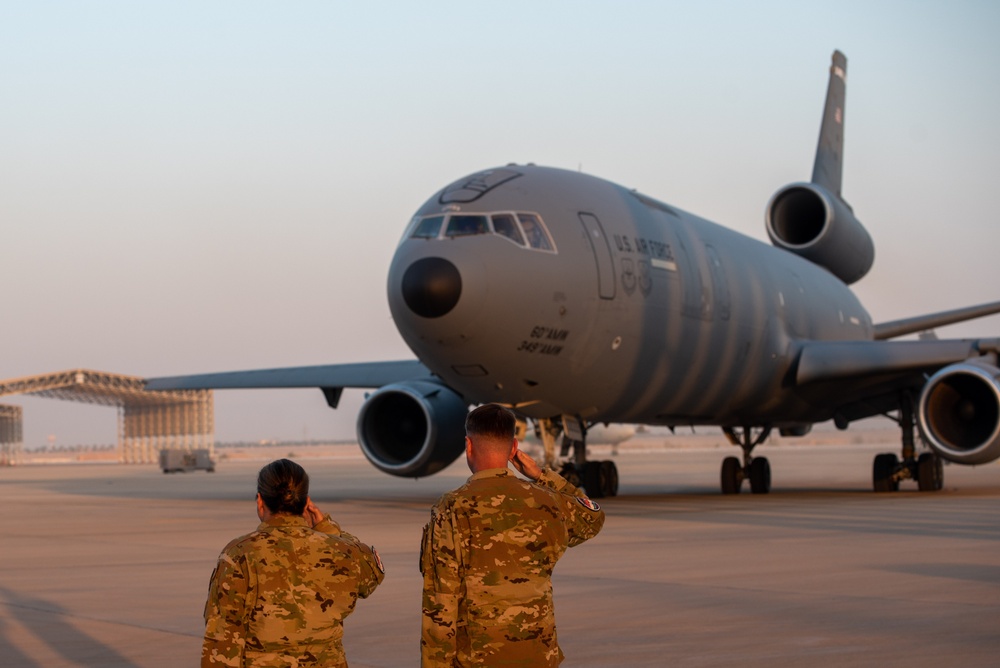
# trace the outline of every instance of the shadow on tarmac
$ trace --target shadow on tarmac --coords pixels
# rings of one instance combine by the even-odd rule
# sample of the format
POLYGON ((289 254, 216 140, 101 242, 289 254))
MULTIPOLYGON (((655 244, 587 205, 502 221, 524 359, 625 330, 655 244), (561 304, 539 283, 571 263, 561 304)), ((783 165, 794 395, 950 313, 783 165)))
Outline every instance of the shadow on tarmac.
MULTIPOLYGON (((73 625, 69 615, 64 608, 42 599, 27 596, 0 586, 0 604, 6 608, 11 617, 15 618, 39 641, 68 662, 83 665, 99 665, 89 662, 98 660, 103 668, 140 668, 136 664, 120 654, 112 647, 98 641, 73 625)), ((3 659, 3 665, 30 668, 42 668, 45 664, 33 660, 19 651, 13 641, 11 628, 0 626, 0 655, 3 659)))

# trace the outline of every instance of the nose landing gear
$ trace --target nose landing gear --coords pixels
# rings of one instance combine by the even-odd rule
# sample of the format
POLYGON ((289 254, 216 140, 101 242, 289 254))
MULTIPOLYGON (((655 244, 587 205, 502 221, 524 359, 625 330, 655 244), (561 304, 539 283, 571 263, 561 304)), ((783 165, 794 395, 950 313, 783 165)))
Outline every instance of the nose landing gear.
POLYGON ((559 470, 560 474, 575 486, 582 486, 591 498, 600 498, 616 496, 618 492, 619 477, 616 465, 612 460, 588 461, 586 457, 586 426, 580 421, 573 425, 566 424, 572 418, 564 418, 564 425, 571 427, 576 438, 572 438, 568 429, 562 429, 551 419, 541 419, 537 420, 539 434, 543 442, 545 454, 545 466, 559 470), (560 456, 567 456, 571 448, 574 457, 560 466, 555 450, 557 436, 563 431, 567 432, 563 438, 560 456))

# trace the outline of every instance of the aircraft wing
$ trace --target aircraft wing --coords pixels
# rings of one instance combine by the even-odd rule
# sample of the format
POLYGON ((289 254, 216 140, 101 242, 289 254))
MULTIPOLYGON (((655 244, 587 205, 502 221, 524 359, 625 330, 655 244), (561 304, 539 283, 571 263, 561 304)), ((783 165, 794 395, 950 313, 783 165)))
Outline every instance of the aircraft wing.
POLYGON ((890 412, 898 407, 898 396, 901 391, 919 392, 930 376, 947 367, 1000 351, 1000 339, 972 339, 968 340, 867 341, 807 342, 802 345, 793 377, 800 399, 818 408, 817 421, 833 418, 840 426, 859 419, 890 412))
POLYGON ((961 362, 991 352, 996 352, 1000 346, 1000 339, 979 339, 959 340, 886 341, 820 341, 804 343, 800 352, 795 377, 796 384, 800 386, 827 381, 833 381, 870 376, 906 374, 916 372, 933 372, 946 365, 961 362))
POLYGON ((1000 312, 1000 302, 991 302, 989 303, 889 322, 876 324, 874 328, 874 338, 878 340, 884 340, 969 320, 993 314, 1000 312))
POLYGON ((146 390, 299 388, 316 387, 322 389, 331 407, 336 407, 343 388, 376 388, 406 380, 428 378, 433 374, 418 360, 390 361, 267 369, 153 378, 146 381, 146 390))

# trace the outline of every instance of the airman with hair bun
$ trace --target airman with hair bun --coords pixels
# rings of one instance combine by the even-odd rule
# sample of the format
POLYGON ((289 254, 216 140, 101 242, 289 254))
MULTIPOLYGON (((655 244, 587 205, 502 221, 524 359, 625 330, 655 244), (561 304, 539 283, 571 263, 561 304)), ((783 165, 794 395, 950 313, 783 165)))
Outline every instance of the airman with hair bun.
POLYGON ((344 618, 353 611, 358 598, 367 598, 382 581, 385 573, 376 551, 345 531, 309 499, 309 478, 302 466, 283 458, 264 466, 258 474, 256 504, 260 524, 255 531, 230 542, 222 552, 211 578, 204 614, 206 624, 201 666, 254 667, 289 666, 347 666, 342 643, 344 618))

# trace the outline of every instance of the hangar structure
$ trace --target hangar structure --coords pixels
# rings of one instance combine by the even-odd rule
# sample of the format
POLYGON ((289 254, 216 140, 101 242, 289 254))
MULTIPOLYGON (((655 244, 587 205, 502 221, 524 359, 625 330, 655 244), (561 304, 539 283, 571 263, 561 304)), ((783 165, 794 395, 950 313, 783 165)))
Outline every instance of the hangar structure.
MULTIPOLYGON (((158 463, 160 450, 167 449, 183 450, 206 449, 214 456, 214 418, 213 395, 212 390, 188 390, 146 391, 144 378, 82 369, 60 372, 0 381, 0 396, 24 394, 108 406, 116 406, 118 410, 118 459, 124 463, 158 463)), ((18 406, 0 406, 0 463, 15 464, 22 445, 22 409, 18 406)))

